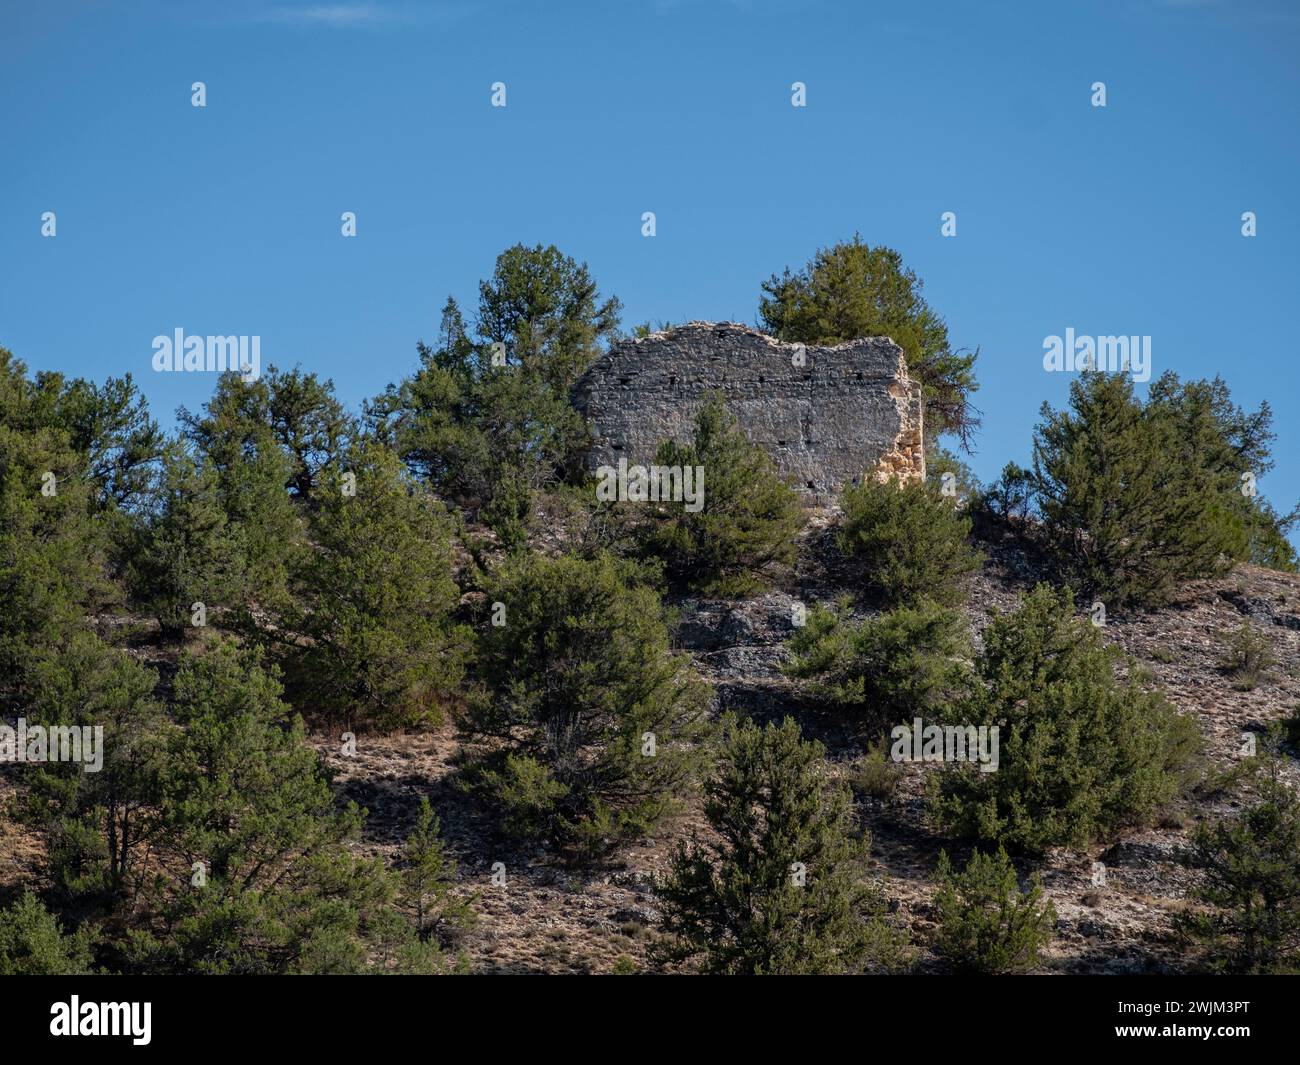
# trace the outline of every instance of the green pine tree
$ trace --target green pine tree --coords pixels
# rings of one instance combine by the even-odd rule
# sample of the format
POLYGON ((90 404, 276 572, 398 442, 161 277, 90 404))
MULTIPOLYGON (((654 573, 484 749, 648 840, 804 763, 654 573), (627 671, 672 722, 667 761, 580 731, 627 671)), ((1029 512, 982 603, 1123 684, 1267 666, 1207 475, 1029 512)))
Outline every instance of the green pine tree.
POLYGON ((710 397, 697 413, 692 442, 683 446, 671 441, 662 444, 655 457, 656 466, 703 468, 703 476, 695 490, 703 492, 702 509, 689 511, 684 502, 649 503, 650 519, 641 538, 643 551, 664 561, 669 578, 701 594, 737 598, 763 589, 777 567, 790 564, 795 556, 795 539, 804 521, 798 494, 781 479, 766 451, 748 440, 717 394, 710 397))
POLYGON ((1249 805, 1234 817, 1197 824, 1187 856, 1188 863, 1203 874, 1195 897, 1210 908, 1183 916, 1177 924, 1205 946, 1210 967, 1248 973, 1300 972, 1300 801, 1283 773, 1282 759, 1267 746, 1254 769, 1254 792, 1249 805))
POLYGON ((65 933, 58 918, 49 912, 37 898, 25 892, 15 903, 0 911, 0 976, 79 976, 92 974, 92 951, 94 940, 92 933, 84 927, 72 933, 65 933))
POLYGON ((951 721, 999 728, 999 764, 995 773, 967 764, 947 767, 933 779, 932 811, 941 827, 965 837, 1035 854, 1053 846, 1085 846, 1123 826, 1147 824, 1189 786, 1201 740, 1193 722, 1176 711, 1133 664, 1103 642, 1095 626, 1075 613, 1071 593, 1040 584, 1013 614, 996 615, 983 634, 983 649, 976 660, 978 688, 951 709, 951 721))
POLYGON ((972 678, 966 661, 970 653, 965 617, 955 611, 924 599, 854 623, 849 614, 849 602, 842 602, 833 608, 815 608, 789 642, 790 659, 784 669, 788 676, 810 679, 813 692, 831 705, 849 722, 868 733, 879 733, 895 723, 940 715, 948 704, 967 690, 972 678))
POLYGON ((899 252, 884 246, 869 246, 856 233, 852 240, 818 250, 812 260, 796 274, 788 268, 763 283, 759 314, 765 329, 784 341, 831 345, 862 337, 888 336, 902 347, 910 373, 922 383, 927 433, 933 437, 946 432, 956 434, 967 446, 980 422, 970 398, 978 388, 973 369, 978 354, 953 350, 945 323, 922 296, 922 283, 913 270, 904 267, 899 252))
POLYGON ((347 469, 329 470, 317 485, 309 529, 314 548, 295 580, 296 603, 281 616, 279 631, 266 633, 283 659, 292 702, 312 713, 384 728, 437 720, 462 674, 466 635, 451 617, 461 595, 452 574, 452 528, 442 505, 411 483, 393 451, 367 441, 346 457, 347 469))
POLYGON ((698 743, 707 732, 708 689, 691 671, 687 657, 671 652, 669 634, 659 597, 630 564, 603 555, 593 559, 528 555, 509 559, 487 584, 486 597, 499 624, 484 621, 479 643, 478 673, 488 688, 486 696, 472 700, 463 725, 475 756, 478 787, 503 811, 503 827, 517 836, 548 838, 582 855, 597 854, 646 831, 678 808, 706 757, 698 743))
POLYGON ((850 559, 862 589, 890 605, 909 605, 924 597, 946 607, 964 602, 966 578, 983 562, 981 556, 967 543, 972 523, 934 482, 901 482, 895 478, 883 483, 869 478, 859 486, 847 488, 841 497, 844 516, 838 539, 840 547, 850 559))
POLYGON ((848 788, 827 782, 822 745, 803 741, 793 720, 764 728, 728 719, 715 775, 707 784, 705 814, 718 842, 692 841, 676 850, 667 881, 659 889, 665 939, 656 951, 664 962, 696 961, 704 973, 740 975, 838 974, 901 967, 906 941, 885 922, 883 896, 868 874, 869 837, 856 831, 848 788))
POLYGON ((1036 875, 1024 891, 1019 888, 1016 871, 1004 849, 991 856, 975 850, 963 872, 955 872, 946 852, 941 852, 936 875, 939 885, 933 902, 938 926, 933 945, 936 954, 955 971, 991 975, 1032 971, 1040 962, 1040 950, 1050 941, 1057 914, 1050 900, 1043 903, 1041 885, 1036 875))

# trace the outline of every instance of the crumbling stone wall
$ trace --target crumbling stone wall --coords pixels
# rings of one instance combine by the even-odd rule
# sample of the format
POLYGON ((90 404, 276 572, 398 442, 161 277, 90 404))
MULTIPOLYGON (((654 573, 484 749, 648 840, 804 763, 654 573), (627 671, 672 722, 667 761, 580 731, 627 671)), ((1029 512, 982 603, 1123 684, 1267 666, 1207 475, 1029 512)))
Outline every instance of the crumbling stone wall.
POLYGON ((833 347, 789 345, 741 324, 694 322, 617 345, 598 360, 575 386, 574 403, 589 418, 594 440, 587 457, 588 468, 617 465, 622 456, 630 463, 650 464, 661 440, 690 441, 695 413, 711 391, 718 391, 746 434, 770 452, 780 470, 800 489, 824 498, 869 475, 882 480, 896 474, 907 480, 925 478, 920 384, 909 377, 901 348, 888 338, 859 339, 833 347))

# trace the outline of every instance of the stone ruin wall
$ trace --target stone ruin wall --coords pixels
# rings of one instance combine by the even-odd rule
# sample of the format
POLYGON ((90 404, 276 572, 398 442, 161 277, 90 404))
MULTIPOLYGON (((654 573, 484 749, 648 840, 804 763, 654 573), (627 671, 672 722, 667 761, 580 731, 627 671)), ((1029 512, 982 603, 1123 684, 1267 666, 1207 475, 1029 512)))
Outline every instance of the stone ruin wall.
POLYGON ((823 501, 864 477, 925 479, 921 385, 909 377, 901 348, 888 338, 859 339, 833 347, 790 345, 739 324, 694 322, 617 345, 600 358, 575 386, 574 403, 589 418, 594 441, 587 455, 588 469, 615 465, 625 456, 629 464, 650 464, 662 439, 690 442, 695 414, 711 391, 718 391, 746 434, 770 453, 779 469, 796 487, 823 501), (803 348, 802 366, 795 356, 803 348))

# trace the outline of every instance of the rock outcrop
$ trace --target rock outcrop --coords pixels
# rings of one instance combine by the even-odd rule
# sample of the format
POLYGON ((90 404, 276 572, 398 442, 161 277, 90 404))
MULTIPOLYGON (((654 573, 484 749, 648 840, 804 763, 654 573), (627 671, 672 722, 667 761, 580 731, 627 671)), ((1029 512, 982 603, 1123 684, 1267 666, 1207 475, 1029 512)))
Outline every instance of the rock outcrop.
POLYGON ((770 452, 780 470, 799 489, 825 498, 866 477, 922 480, 925 474, 920 383, 909 377, 901 348, 887 337, 860 339, 832 347, 787 344, 742 324, 694 322, 619 344, 601 357, 575 386, 574 403, 590 420, 594 441, 586 459, 589 468, 651 462, 661 440, 689 441, 696 412, 711 392, 718 391, 748 437, 770 452))

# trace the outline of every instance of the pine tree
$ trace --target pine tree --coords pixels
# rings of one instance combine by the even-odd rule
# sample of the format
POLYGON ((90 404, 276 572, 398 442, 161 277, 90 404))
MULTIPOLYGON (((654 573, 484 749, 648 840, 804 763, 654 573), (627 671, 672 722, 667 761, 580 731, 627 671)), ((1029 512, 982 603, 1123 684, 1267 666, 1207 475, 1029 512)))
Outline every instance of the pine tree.
POLYGON ((1037 875, 1023 892, 1018 885, 1016 871, 1004 849, 1000 848, 994 856, 975 850, 963 872, 955 872, 946 852, 941 852, 936 876, 939 884, 933 903, 938 924, 933 946, 936 954, 955 971, 992 975, 1030 971, 1039 964, 1041 948, 1050 941, 1057 914, 1050 900, 1040 906, 1042 891, 1037 875))
POLYGON ((855 833, 849 789, 826 781, 821 744, 803 741, 793 720, 763 728, 729 719, 714 778, 707 784, 705 814, 720 841, 703 844, 697 837, 676 851, 667 880, 659 889, 666 938, 657 951, 663 961, 678 962, 697 959, 703 973, 752 975, 833 974, 901 966, 905 941, 884 921, 882 893, 868 881, 869 837, 855 833))
POLYGON ((1134 396, 1129 375, 1089 371, 1071 385, 1070 411, 1054 412, 1045 404, 1034 440, 1034 488, 1048 547, 1063 576, 1087 593, 1096 595, 1112 609, 1166 603, 1183 580, 1221 574, 1246 553, 1248 535, 1227 494, 1222 474, 1204 461, 1202 435, 1192 433, 1160 402, 1146 407, 1134 396))
POLYGON ((88 773, 83 763, 51 761, 32 769, 29 786, 18 806, 24 821, 42 831, 45 839, 45 874, 62 904, 74 907, 118 904, 139 888, 144 871, 144 855, 159 833, 160 780, 170 728, 154 693, 158 675, 121 650, 111 647, 89 632, 78 632, 62 647, 47 649, 32 672, 32 698, 26 709, 31 725, 102 728, 102 738, 98 745, 99 768, 88 773))
POLYGON ((932 811, 939 825, 964 837, 1036 854, 1053 845, 1083 846, 1124 826, 1145 824, 1187 788, 1201 742, 1194 723, 1179 714, 1120 653, 1104 644, 1094 625, 1075 614, 1071 593, 1040 584, 1011 615, 996 615, 983 634, 983 649, 976 661, 978 688, 953 708, 951 720, 999 729, 999 767, 992 773, 970 765, 949 766, 933 780, 932 811))
POLYGON ((968 446, 980 420, 969 399, 978 387, 974 373, 975 353, 952 350, 946 324, 922 296, 922 283, 913 270, 904 267, 899 252, 884 246, 869 246, 856 233, 852 239, 817 251, 813 259, 796 274, 788 269, 764 282, 758 316, 767 330, 784 341, 831 345, 862 337, 888 336, 902 347, 911 374, 922 382, 927 433, 934 437, 946 432, 954 433, 968 446))
POLYGON ((182 448, 174 444, 165 454, 162 474, 152 515, 140 533, 129 567, 134 595, 158 620, 164 637, 179 638, 193 623, 194 604, 202 603, 206 612, 234 603, 243 590, 244 560, 241 542, 229 532, 226 514, 221 504, 217 482, 211 470, 200 467, 182 448))
POLYGON ((794 540, 804 521, 798 495, 781 479, 767 453, 744 436, 734 416, 727 412, 720 395, 712 395, 697 413, 691 444, 663 443, 656 454, 655 465, 685 468, 701 467, 704 475, 695 490, 702 492, 702 509, 689 511, 683 502, 651 502, 650 520, 641 537, 644 552, 663 559, 669 578, 701 594, 728 597, 743 596, 762 589, 776 567, 792 563, 795 552, 794 540))
POLYGON ((376 860, 358 859, 347 848, 358 836, 365 813, 352 804, 339 808, 320 758, 307 743, 301 719, 291 718, 275 676, 260 667, 258 655, 219 639, 201 655, 184 654, 175 678, 172 714, 178 727, 168 746, 161 802, 167 875, 156 921, 133 934, 126 946, 129 969, 136 972, 230 974, 357 973, 369 970, 372 956, 382 958, 382 972, 402 967, 440 972, 436 947, 421 947, 413 926, 396 910, 397 880, 376 860))
POLYGON ((456 897, 452 890, 456 881, 456 863, 446 855, 440 833, 440 822, 426 796, 421 796, 416 822, 405 842, 404 852, 405 866, 401 874, 400 900, 414 913, 414 929, 420 939, 448 942, 468 926, 472 915, 469 905, 456 897))
POLYGON ((478 673, 488 687, 485 696, 472 701, 464 720, 466 739, 476 748, 478 786, 502 811, 504 828, 519 836, 548 838, 583 856, 597 854, 646 831, 678 808, 706 756, 698 744, 706 732, 707 687, 690 671, 688 659, 673 653, 660 599, 633 566, 603 555, 593 559, 528 555, 509 559, 487 584, 486 601, 500 605, 499 624, 483 623, 477 659, 478 673))
POLYGON ((21 705, 30 668, 48 649, 63 644, 83 625, 83 619, 104 609, 120 597, 109 573, 110 526, 98 501, 98 489, 89 470, 90 456, 72 446, 68 431, 51 412, 56 399, 27 377, 26 366, 0 347, 0 697, 21 705))
POLYGON ((92 974, 92 950, 94 938, 88 929, 82 928, 73 933, 65 933, 57 917, 49 912, 37 898, 29 893, 25 893, 6 909, 0 909, 0 976, 26 975, 57 976, 79 976, 92 974))
POLYGON ((359 720, 379 728, 437 720, 462 674, 465 634, 451 619, 460 595, 452 573, 451 525, 442 506, 410 482, 393 452, 376 444, 366 442, 347 457, 347 468, 328 472, 316 489, 310 527, 314 549, 296 579, 297 603, 281 616, 281 633, 268 633, 284 661, 288 686, 294 704, 343 721, 359 720))
POLYGON ((1204 878, 1196 889, 1196 897, 1212 909, 1183 916, 1178 925, 1205 944, 1211 966, 1237 972, 1268 973, 1300 971, 1300 801, 1282 773, 1282 760, 1267 744, 1256 768, 1253 801, 1239 814, 1231 818, 1197 824, 1186 861, 1201 871, 1204 878))
POLYGON ((846 489, 842 498, 844 517, 838 539, 841 550, 850 557, 862 589, 889 605, 908 605, 924 597, 946 607, 963 602, 965 579, 982 564, 981 556, 967 543, 972 523, 933 482, 900 482, 895 478, 883 483, 868 479, 860 485, 846 489))
MULTIPOLYGON (((214 476, 232 550, 239 550, 245 565, 242 597, 246 606, 274 612, 285 606, 290 571, 300 567, 304 525, 287 488, 296 478, 294 461, 277 438, 271 412, 271 395, 266 378, 250 380, 237 373, 223 374, 201 417, 182 409, 178 415, 185 436, 201 466, 214 476)), ((252 629, 251 609, 238 621, 241 629, 252 629)))
POLYGON ((816 607, 789 642, 790 659, 785 668, 787 675, 811 680, 813 692, 833 706, 840 715, 865 732, 876 733, 896 723, 935 716, 969 687, 969 641, 963 615, 922 598, 912 606, 900 607, 855 623, 849 615, 849 603, 842 602, 832 609, 816 607))

